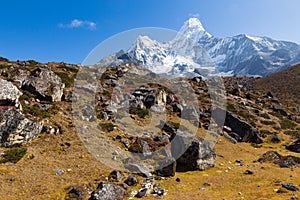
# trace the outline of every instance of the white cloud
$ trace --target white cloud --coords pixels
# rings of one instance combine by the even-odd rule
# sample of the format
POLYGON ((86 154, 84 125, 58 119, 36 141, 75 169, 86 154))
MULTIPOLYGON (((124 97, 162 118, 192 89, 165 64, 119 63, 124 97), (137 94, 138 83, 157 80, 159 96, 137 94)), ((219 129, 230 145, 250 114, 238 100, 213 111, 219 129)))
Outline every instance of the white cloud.
POLYGON ((200 14, 198 13, 189 13, 189 17, 198 18, 200 18, 200 14))
POLYGON ((61 28, 86 28, 92 30, 96 29, 96 23, 91 21, 81 20, 75 19, 70 22, 71 23, 65 24, 61 23, 57 25, 61 28))

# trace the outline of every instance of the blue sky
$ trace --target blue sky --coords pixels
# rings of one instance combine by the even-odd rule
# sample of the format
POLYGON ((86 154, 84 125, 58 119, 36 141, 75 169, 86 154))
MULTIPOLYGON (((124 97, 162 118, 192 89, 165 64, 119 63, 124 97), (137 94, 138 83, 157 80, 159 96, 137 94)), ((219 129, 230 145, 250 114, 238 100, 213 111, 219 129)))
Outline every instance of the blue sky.
POLYGON ((0 56, 6 57, 12 60, 24 60, 33 59, 44 62, 53 61, 63 61, 71 63, 81 63, 93 48, 106 39, 118 33, 135 28, 146 27, 159 27, 178 30, 189 17, 195 16, 199 18, 208 32, 217 37, 233 36, 242 33, 259 36, 263 35, 278 39, 300 43, 300 0, 180 0, 118 0, 92 0, 88 1, 70 0, 29 0, 23 1, 11 0, 1 2, 0 23, 0 56))

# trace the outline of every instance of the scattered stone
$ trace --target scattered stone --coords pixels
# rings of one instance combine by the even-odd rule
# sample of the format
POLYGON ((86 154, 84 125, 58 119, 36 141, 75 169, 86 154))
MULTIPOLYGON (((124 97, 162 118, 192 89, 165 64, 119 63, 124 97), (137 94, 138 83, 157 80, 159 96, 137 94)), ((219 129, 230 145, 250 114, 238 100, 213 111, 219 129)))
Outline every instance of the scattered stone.
POLYGON ((180 182, 181 180, 182 179, 178 177, 177 179, 176 177, 176 182, 180 182))
POLYGON ((200 191, 205 191, 207 189, 205 188, 199 188, 200 191))
POLYGON ((235 163, 241 165, 245 162, 242 160, 236 160, 235 163))
POLYGON ((126 194, 126 191, 120 186, 110 183, 103 183, 103 182, 99 184, 97 190, 93 192, 92 192, 91 196, 89 200, 109 200, 124 199, 126 194))
POLYGON ((67 193, 67 195, 66 200, 82 200, 83 198, 82 192, 80 188, 74 187, 68 188, 69 191, 67 193))
POLYGON ((133 186, 137 185, 138 181, 136 177, 134 176, 129 176, 125 181, 125 183, 129 186, 133 186))
POLYGON ((153 187, 153 193, 155 196, 159 196, 159 197, 164 195, 165 193, 165 189, 161 187, 160 186, 159 184, 155 184, 153 187))
POLYGON ((120 182, 123 178, 124 180, 124 174, 123 176, 122 172, 115 170, 111 172, 109 176, 109 180, 115 182, 120 182))
POLYGON ((208 187, 212 185, 209 183, 205 183, 207 182, 203 183, 203 186, 207 186, 208 187))
POLYGON ((247 169, 245 172, 245 174, 252 175, 255 173, 251 170, 247 169))
POLYGON ((281 185, 283 186, 282 187, 288 190, 293 191, 299 191, 299 188, 294 185, 291 183, 285 183, 281 185))
POLYGON ((151 193, 152 189, 153 189, 154 179, 153 177, 149 177, 143 180, 142 188, 139 191, 137 195, 134 197, 141 198, 143 197, 146 196, 151 193))
POLYGON ((140 190, 139 191, 135 197, 137 198, 141 198, 147 195, 147 190, 148 192, 147 188, 143 188, 140 190))
POLYGON ((277 144, 281 142, 281 139, 275 134, 271 136, 271 142, 275 144, 277 144))
POLYGON ((138 193, 138 191, 134 190, 132 190, 130 194, 132 197, 136 196, 138 193))
POLYGON ((60 176, 66 173, 64 170, 60 169, 61 170, 57 170, 55 174, 56 176, 60 176))
POLYGON ((278 165, 282 168, 300 167, 300 158, 292 156, 283 156, 278 153, 275 151, 269 151, 265 153, 257 160, 260 162, 273 162, 273 163, 278 165))

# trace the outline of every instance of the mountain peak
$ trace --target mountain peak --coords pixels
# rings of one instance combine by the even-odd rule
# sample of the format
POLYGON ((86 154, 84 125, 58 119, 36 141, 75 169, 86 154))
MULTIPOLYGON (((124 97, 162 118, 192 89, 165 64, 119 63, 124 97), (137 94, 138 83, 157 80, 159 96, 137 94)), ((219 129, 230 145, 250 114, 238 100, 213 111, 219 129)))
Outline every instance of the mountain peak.
POLYGON ((199 31, 205 31, 205 30, 202 24, 198 18, 192 18, 188 19, 184 24, 183 27, 185 27, 189 29, 195 29, 199 31))
POLYGON ((208 33, 207 33, 202 24, 198 18, 189 18, 184 24, 180 30, 179 33, 183 35, 183 36, 191 39, 192 38, 196 40, 197 40, 203 37, 209 37, 207 38, 213 37, 208 33))

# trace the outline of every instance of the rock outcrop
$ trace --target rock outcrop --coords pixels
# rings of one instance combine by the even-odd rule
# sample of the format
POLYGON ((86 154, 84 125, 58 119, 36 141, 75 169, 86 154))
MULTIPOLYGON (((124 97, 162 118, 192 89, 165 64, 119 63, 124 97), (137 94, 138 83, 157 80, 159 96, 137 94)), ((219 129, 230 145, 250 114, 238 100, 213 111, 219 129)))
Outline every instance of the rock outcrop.
POLYGON ((17 87, 10 82, 2 79, 0 77, 0 86, 1 84, 0 91, 0 106, 15 106, 16 108, 20 108, 20 105, 19 98, 22 94, 23 93, 19 91, 17 87))
POLYGON ((173 157, 176 158, 177 164, 177 171, 201 170, 205 170, 214 167, 215 160, 216 158, 216 154, 211 146, 210 142, 185 132, 177 131, 175 139, 173 139, 171 144, 173 157))
POLYGON ((0 146, 6 147, 10 147, 14 145, 19 145, 24 144, 29 142, 34 138, 41 132, 43 127, 43 123, 41 122, 35 122, 25 117, 20 111, 15 108, 1 108, 0 111, 0 146))
POLYGON ((44 100, 54 102, 58 102, 62 100, 63 92, 63 90, 65 86, 62 82, 62 80, 55 73, 48 69, 39 67, 32 72, 31 73, 22 83, 22 88, 27 90, 36 95, 40 100, 44 100))
POLYGON ((260 162, 272 162, 275 164, 279 165, 279 167, 284 168, 300 167, 300 158, 293 156, 283 156, 278 153, 275 151, 269 151, 265 153, 257 160, 260 162))
POLYGON ((230 112, 218 107, 214 111, 214 119, 216 123, 220 126, 225 126, 230 127, 233 132, 237 134, 240 138, 240 141, 245 142, 257 143, 258 144, 263 142, 259 135, 259 131, 255 128, 246 122, 240 119, 236 116, 230 112), (221 118, 224 116, 224 111, 225 113, 225 120, 221 118))

